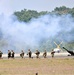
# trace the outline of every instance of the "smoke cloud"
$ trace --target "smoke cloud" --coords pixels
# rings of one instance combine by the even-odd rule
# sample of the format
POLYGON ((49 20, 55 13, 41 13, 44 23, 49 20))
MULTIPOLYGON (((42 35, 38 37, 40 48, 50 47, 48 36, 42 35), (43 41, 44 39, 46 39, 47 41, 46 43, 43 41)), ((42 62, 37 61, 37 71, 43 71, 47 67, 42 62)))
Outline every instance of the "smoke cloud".
POLYGON ((72 41, 74 40, 73 36, 74 38, 74 19, 70 16, 72 15, 64 15, 60 16, 54 15, 49 15, 51 14, 47 15, 41 16, 38 18, 37 19, 33 18, 27 23, 25 22, 20 22, 18 21, 16 16, 12 15, 8 16, 3 15, 5 14, 0 14, 0 47, 2 51, 3 49, 3 52, 7 52, 8 49, 15 50, 15 52, 20 52, 21 48, 22 49, 26 50, 30 48, 33 49, 35 49, 39 47, 40 42, 46 39, 51 39, 51 37, 56 39, 56 36, 62 38, 62 40, 66 41, 70 42, 68 41, 72 41))

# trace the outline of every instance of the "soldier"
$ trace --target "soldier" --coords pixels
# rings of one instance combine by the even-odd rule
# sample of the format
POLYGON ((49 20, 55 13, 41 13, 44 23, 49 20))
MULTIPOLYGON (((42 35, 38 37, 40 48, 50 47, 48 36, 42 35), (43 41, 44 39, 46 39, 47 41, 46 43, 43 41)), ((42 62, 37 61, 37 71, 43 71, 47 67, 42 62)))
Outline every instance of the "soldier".
POLYGON ((27 55, 29 55, 29 59, 30 57, 31 59, 32 53, 29 48, 27 55))
POLYGON ((22 59, 24 56, 24 51, 22 50, 20 55, 22 59))
POLYGON ((14 54, 15 54, 13 50, 11 52, 11 57, 14 58, 14 54))
POLYGON ((43 57, 46 58, 47 54, 46 49, 43 54, 43 57))
POLYGON ((39 55, 40 53, 37 49, 35 53, 36 54, 36 58, 39 58, 39 55))
POLYGON ((2 58, 2 54, 3 54, 0 50, 0 60, 2 58))
POLYGON ((51 54, 53 59, 55 51, 52 49, 51 54))
POLYGON ((11 52, 12 51, 8 50, 8 59, 11 58, 11 52))

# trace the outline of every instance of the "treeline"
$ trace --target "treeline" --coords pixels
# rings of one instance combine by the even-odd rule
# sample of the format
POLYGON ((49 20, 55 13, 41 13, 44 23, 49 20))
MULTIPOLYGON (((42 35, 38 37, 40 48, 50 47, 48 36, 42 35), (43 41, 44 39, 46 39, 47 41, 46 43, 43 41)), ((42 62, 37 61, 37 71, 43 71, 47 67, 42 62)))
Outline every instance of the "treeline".
POLYGON ((20 11, 14 12, 14 16, 15 14, 20 22, 21 21, 27 22, 31 20, 33 18, 37 18, 42 15, 44 15, 48 13, 47 11, 38 12, 34 10, 29 10, 25 9, 20 11))
POLYGON ((72 8, 68 8, 64 6, 60 7, 57 7, 53 10, 55 11, 51 11, 53 12, 60 15, 65 14, 71 14, 74 18, 74 7, 72 8))
POLYGON ((49 14, 56 14, 60 15, 67 14, 71 14, 74 18, 74 8, 68 8, 64 6, 60 7, 56 7, 52 12, 46 11, 36 12, 38 11, 32 10, 28 10, 26 9, 19 11, 14 12, 14 16, 15 14, 20 22, 21 21, 27 22, 31 20, 33 18, 37 18, 42 15, 49 14))

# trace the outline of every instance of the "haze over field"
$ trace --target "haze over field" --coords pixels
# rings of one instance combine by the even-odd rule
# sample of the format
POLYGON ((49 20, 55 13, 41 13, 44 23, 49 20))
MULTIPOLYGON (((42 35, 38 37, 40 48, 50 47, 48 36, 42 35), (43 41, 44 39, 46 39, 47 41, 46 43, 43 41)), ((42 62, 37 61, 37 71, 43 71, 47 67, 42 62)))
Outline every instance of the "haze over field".
MULTIPOLYGON (((38 48, 39 50, 40 43, 43 43, 44 41, 45 40, 50 39, 48 40, 56 39, 64 41, 69 42, 74 40, 73 36, 74 36, 73 32, 74 26, 74 22, 72 17, 70 16, 72 15, 61 15, 63 16, 51 15, 50 14, 48 15, 40 16, 40 17, 36 19, 32 18, 34 19, 31 19, 31 21, 27 23, 25 22, 20 22, 18 21, 16 16, 12 15, 10 16, 6 16, 3 14, 1 14, 0 17, 0 35, 1 33, 0 37, 1 35, 0 40, 0 49, 4 51, 2 52, 7 52, 8 49, 12 49, 16 51, 16 52, 20 52, 21 48, 22 49, 26 50, 30 48, 33 50, 37 49, 38 48), (67 36, 66 34, 67 32, 67 36)), ((52 41, 51 44, 53 43, 52 41)))
MULTIPOLYGON (((41 16, 40 15, 37 19, 33 18, 28 22, 27 23, 25 22, 19 22, 16 16, 15 15, 11 15, 15 12, 20 10, 20 11, 26 8, 26 9, 35 10, 39 12, 40 11, 53 11, 53 9, 57 7, 64 6, 72 8, 74 7, 74 1, 72 0, 64 0, 66 1, 60 0, 45 0, 47 1, 43 0, 18 0, 20 1, 16 0, 1 0, 0 3, 0 50, 4 52, 5 53, 7 53, 8 49, 12 50, 12 49, 16 52, 20 52, 23 48, 26 52, 30 47, 32 51, 35 51, 35 49, 39 49, 40 51, 44 51, 42 50, 47 49, 49 51, 53 48, 55 47, 53 43, 55 40, 58 44, 59 43, 62 41, 65 43, 63 45, 68 42, 68 43, 72 43, 74 40, 74 19, 70 14, 66 15, 59 16, 55 15, 48 14, 41 16)), ((71 49, 74 49, 72 45, 71 49)), ((73 13, 73 11, 70 12, 73 13)))

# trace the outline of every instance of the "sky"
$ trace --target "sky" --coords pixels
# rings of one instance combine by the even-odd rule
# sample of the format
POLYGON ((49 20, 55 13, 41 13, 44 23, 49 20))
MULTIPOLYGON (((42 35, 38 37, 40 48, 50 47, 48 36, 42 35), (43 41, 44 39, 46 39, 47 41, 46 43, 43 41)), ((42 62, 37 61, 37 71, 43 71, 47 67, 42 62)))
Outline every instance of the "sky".
POLYGON ((24 9, 26 9, 35 10, 40 12, 41 11, 50 11, 50 13, 53 9, 54 11, 54 8, 62 6, 67 6, 65 7, 73 8, 74 6, 74 0, 0 0, 0 13, 3 13, 7 15, 11 14, 16 11, 20 11, 24 9))

